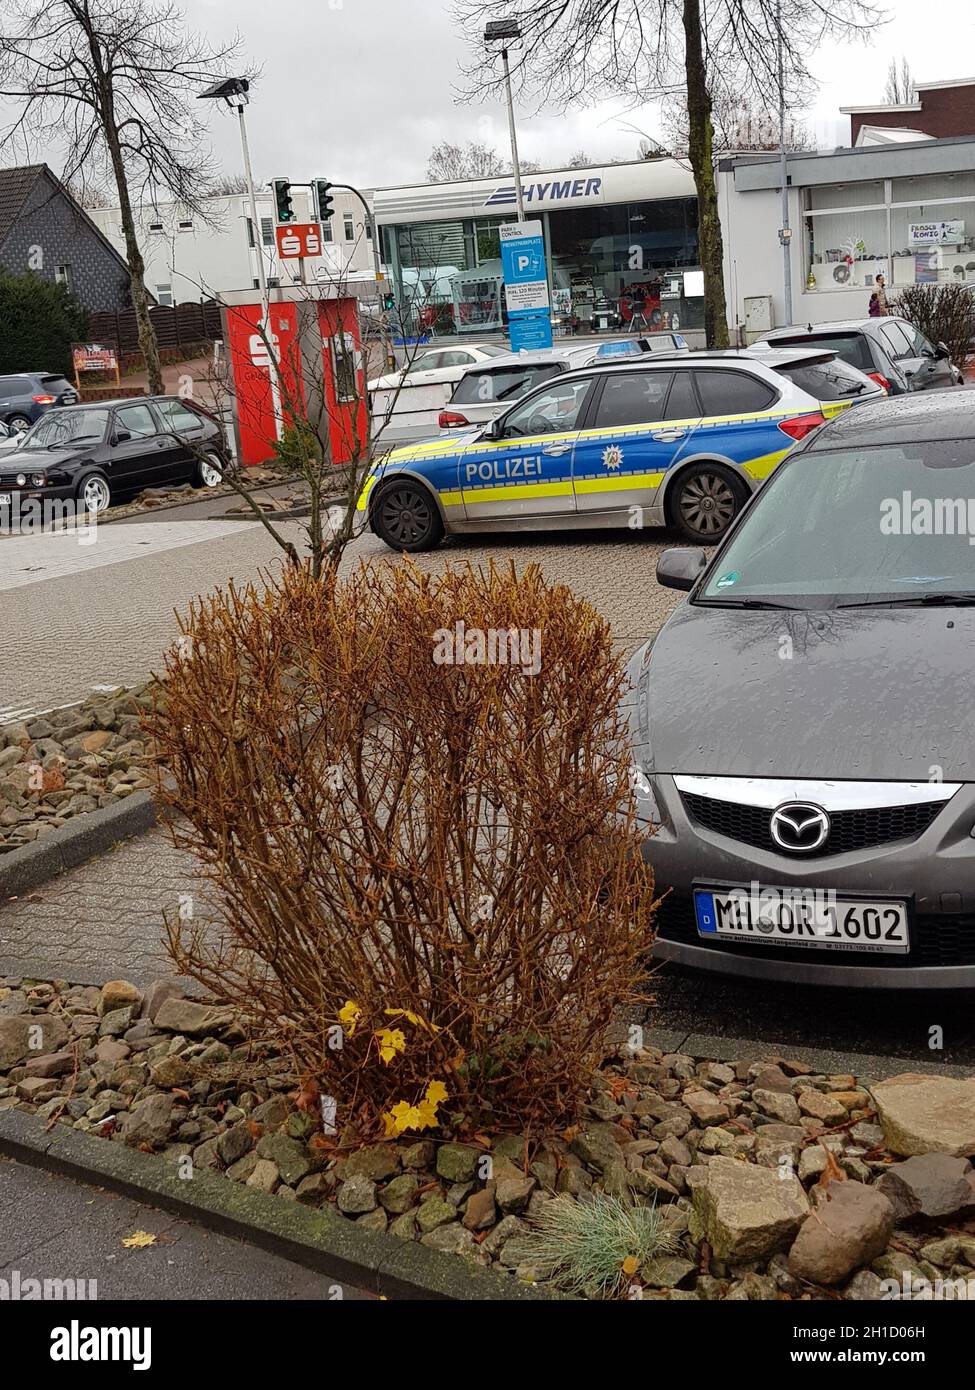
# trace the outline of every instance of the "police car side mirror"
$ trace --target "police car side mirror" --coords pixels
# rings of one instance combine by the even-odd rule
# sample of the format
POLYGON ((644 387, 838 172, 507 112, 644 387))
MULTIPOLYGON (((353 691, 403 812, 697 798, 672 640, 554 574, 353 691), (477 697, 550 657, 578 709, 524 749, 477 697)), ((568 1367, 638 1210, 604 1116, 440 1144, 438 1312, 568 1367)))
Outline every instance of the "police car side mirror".
POLYGON ((497 416, 492 419, 488 429, 488 437, 493 440, 500 439, 503 435, 503 424, 502 417, 497 416))
POLYGON ((667 550, 659 557, 656 568, 656 580, 662 586, 684 591, 690 591, 708 564, 708 555, 702 547, 681 547, 667 550))

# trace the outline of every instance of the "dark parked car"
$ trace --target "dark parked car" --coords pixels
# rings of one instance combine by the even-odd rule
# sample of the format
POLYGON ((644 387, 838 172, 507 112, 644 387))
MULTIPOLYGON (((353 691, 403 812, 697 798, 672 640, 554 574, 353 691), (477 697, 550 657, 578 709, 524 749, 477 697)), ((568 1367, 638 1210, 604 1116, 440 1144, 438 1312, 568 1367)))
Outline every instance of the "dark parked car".
POLYGON ((757 980, 889 988, 975 986, 975 742, 971 682, 975 616, 975 395, 966 391, 886 400, 845 411, 794 449, 745 508, 716 551, 686 548, 664 552, 657 565, 658 582, 690 593, 630 665, 627 704, 639 814, 657 828, 644 847, 660 894, 655 955, 692 967, 757 980))
POLYGON ((194 403, 175 397, 153 397, 85 405, 57 411, 34 425, 15 448, 0 452, 0 506, 9 506, 15 492, 23 499, 77 499, 90 511, 101 511, 115 501, 131 497, 145 488, 190 482, 200 486, 216 486, 231 461, 220 424, 194 403))
POLYGON ((76 404, 78 396, 74 386, 59 374, 47 373, 24 373, 0 376, 0 419, 13 431, 26 430, 52 408, 76 404))
POLYGON ((892 395, 914 391, 963 384, 962 372, 950 361, 948 350, 943 343, 933 344, 907 320, 896 316, 870 318, 781 329, 764 334, 762 340, 775 347, 808 345, 827 348, 883 386, 892 395))

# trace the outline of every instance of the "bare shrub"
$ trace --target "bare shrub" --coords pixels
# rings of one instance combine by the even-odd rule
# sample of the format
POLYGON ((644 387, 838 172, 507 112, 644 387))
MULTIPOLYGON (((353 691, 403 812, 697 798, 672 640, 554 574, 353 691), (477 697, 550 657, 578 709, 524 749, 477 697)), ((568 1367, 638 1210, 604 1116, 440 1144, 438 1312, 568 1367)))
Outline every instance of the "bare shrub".
POLYGON ((264 588, 233 588, 197 602, 184 623, 184 638, 167 660, 167 702, 149 723, 174 784, 159 795, 186 818, 174 822, 175 840, 199 856, 219 907, 216 924, 169 923, 170 951, 178 968, 254 1018, 257 1032, 290 1048, 308 1096, 335 1097, 342 1134, 395 1133, 448 1123, 457 1128, 546 1125, 569 1117, 604 1052, 605 1028, 616 1011, 634 1002, 652 937, 652 878, 642 859, 618 697, 625 678, 601 616, 567 588, 548 585, 537 570, 463 569, 434 577, 407 565, 363 567, 342 585, 292 566, 264 588), (478 635, 517 634, 541 641, 537 674, 529 674, 532 650, 514 646, 515 663, 479 658, 478 635))
POLYGON ((975 301, 971 290, 962 285, 950 283, 941 285, 917 284, 904 288, 892 306, 892 311, 908 320, 935 345, 943 342, 951 360, 962 371, 974 355, 972 342, 975 337, 975 301))

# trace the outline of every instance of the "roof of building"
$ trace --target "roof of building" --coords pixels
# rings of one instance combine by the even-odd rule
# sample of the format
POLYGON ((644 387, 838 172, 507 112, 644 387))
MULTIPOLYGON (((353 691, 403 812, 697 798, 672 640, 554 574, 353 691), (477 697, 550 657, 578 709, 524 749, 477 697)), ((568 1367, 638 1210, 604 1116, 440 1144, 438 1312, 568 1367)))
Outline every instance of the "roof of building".
POLYGON ((15 222, 32 188, 46 166, 42 164, 0 169, 0 244, 4 241, 15 222))
POLYGON ((856 146, 901 144, 928 140, 933 138, 921 131, 905 127, 887 127, 865 124, 860 127, 856 141, 856 146))
POLYGON ((14 226, 18 222, 22 211, 37 182, 43 178, 51 186, 52 194, 58 194, 70 204, 77 218, 83 222, 94 237, 100 241, 128 278, 129 270, 125 260, 61 181, 45 163, 0 169, 0 247, 4 243, 14 226))

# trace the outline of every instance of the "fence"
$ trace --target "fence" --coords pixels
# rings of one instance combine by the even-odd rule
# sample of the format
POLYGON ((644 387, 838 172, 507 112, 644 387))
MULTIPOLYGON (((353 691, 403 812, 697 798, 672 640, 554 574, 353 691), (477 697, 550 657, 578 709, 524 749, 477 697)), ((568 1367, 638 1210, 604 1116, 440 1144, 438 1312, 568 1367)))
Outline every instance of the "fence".
MULTIPOLYGON (((150 316, 161 351, 176 349, 215 340, 222 336, 220 306, 213 302, 204 304, 188 302, 175 306, 155 306, 150 309, 150 316)), ((88 337, 90 341, 114 344, 123 357, 139 351, 138 334, 135 311, 129 309, 120 311, 106 311, 90 313, 88 323, 88 337)))

